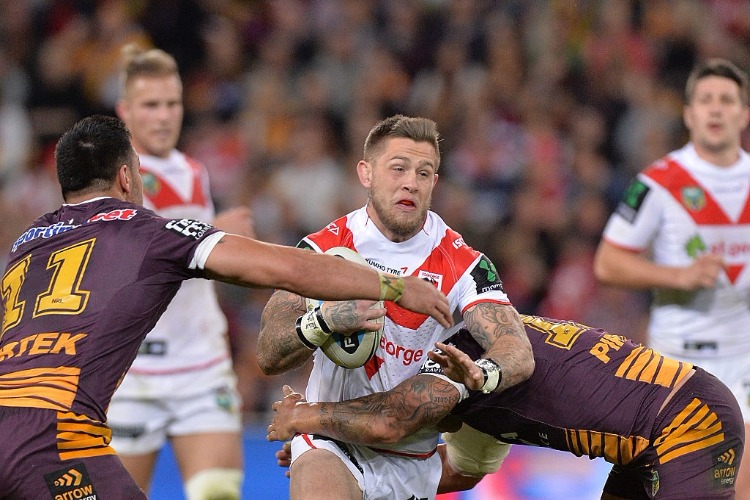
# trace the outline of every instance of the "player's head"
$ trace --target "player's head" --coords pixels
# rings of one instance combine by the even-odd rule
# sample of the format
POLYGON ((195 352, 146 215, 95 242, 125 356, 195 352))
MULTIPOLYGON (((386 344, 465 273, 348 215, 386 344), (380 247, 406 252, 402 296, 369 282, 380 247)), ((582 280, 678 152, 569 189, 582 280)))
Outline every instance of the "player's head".
POLYGON ((172 56, 160 49, 152 49, 144 50, 132 44, 124 47, 122 51, 123 57, 121 80, 121 97, 116 106, 116 112, 131 131, 133 143, 139 153, 162 157, 166 157, 176 146, 179 138, 183 117, 183 91, 176 61, 172 56))
POLYGON ((430 206, 433 189, 438 177, 437 172, 440 163, 439 136, 435 121, 424 118, 395 115, 376 124, 367 136, 364 147, 364 158, 357 165, 360 181, 368 190, 368 214, 385 236, 394 241, 403 241, 410 238, 420 231, 425 221, 430 206))
POLYGON ((748 109, 748 76, 734 64, 724 59, 711 59, 699 65, 691 72, 686 85, 683 117, 692 141, 699 152, 715 155, 725 152, 735 152, 740 147, 741 133, 748 124, 750 116, 748 109))
POLYGON ((142 186, 140 178, 138 158, 131 144, 130 133, 122 121, 111 116, 93 115, 79 121, 61 137, 56 146, 55 154, 57 173, 63 197, 67 202, 72 194, 78 196, 111 191, 116 183, 129 183, 125 197, 129 202, 142 203, 142 186))

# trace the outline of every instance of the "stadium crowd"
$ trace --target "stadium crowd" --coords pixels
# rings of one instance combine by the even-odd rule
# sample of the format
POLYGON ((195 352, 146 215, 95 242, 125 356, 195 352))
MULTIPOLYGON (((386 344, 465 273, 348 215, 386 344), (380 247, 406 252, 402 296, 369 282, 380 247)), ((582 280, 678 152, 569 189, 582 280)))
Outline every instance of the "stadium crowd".
MULTIPOLYGON (((631 178, 644 166, 686 142, 681 118, 684 80, 696 61, 714 56, 729 58, 744 70, 750 69, 750 5, 740 0, 585 0, 576 2, 507 0, 274 0, 259 2, 236 0, 31 0, 0 3, 0 246, 6 251, 35 215, 56 208, 61 201, 52 154, 57 138, 80 118, 95 112, 114 115, 121 46, 131 42, 162 48, 176 57, 185 87, 185 122, 180 149, 207 165, 217 208, 249 204, 259 239, 291 245, 341 214, 362 206, 365 195, 354 174, 366 133, 381 118, 396 113, 433 118, 441 129, 443 161, 434 204, 437 213, 495 262, 509 297, 520 312, 573 319, 643 340, 648 311, 648 295, 597 285, 591 266, 604 224, 631 178)), ((253 354, 263 305, 271 293, 220 285, 221 303, 230 321, 230 333, 248 422, 266 413, 284 383, 303 388, 307 373, 270 378, 261 375, 253 354)))

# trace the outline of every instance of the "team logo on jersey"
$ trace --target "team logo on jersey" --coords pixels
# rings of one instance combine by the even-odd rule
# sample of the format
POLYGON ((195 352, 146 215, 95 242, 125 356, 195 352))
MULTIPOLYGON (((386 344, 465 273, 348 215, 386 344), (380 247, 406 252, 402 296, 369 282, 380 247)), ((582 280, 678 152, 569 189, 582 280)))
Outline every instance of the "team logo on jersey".
POLYGON ((650 189, 648 186, 638 179, 635 179, 629 186, 625 192, 623 197, 616 210, 618 214, 630 223, 633 223, 644 200, 650 189))
POLYGON ((736 478, 737 469, 736 458, 736 453, 733 447, 714 455, 714 460, 713 475, 714 485, 718 487, 729 487, 734 485, 736 478))
POLYGON ((443 275, 423 270, 420 270, 418 274, 418 278, 425 280, 436 286, 438 290, 442 290, 442 285, 443 275))
POLYGON ((700 187, 694 186, 688 186, 681 189, 682 204, 691 211, 700 211, 705 207, 707 202, 705 192, 700 187))
POLYGON ((200 239, 206 232, 214 226, 207 223, 190 219, 175 219, 168 222, 165 226, 165 228, 180 235, 192 238, 196 240, 200 239))
POLYGON ((471 275, 476 284, 476 289, 477 293, 483 293, 496 290, 503 292, 502 283, 494 265, 486 256, 482 255, 476 266, 471 270, 471 275))
POLYGON ((161 182, 156 176, 151 173, 141 171, 141 175, 142 179, 144 193, 149 197, 154 197, 160 192, 162 188, 161 182))
POLYGON ((98 496, 90 479, 86 468, 83 463, 78 463, 45 475, 44 478, 51 494, 54 499, 67 499, 96 500, 98 496))

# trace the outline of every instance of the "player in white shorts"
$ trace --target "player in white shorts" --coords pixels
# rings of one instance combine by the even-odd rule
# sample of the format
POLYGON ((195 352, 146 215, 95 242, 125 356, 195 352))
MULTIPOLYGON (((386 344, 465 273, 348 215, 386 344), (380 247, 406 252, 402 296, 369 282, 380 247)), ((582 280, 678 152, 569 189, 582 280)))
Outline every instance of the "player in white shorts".
MULTIPOLYGON (((741 148, 741 132, 747 127, 750 116, 748 105, 748 76, 729 61, 714 59, 695 68, 687 81, 684 120, 690 132, 690 143, 674 151, 639 173, 605 228, 595 261, 595 274, 606 284, 655 289, 648 332, 650 346, 666 355, 698 365, 717 376, 736 396, 745 420, 746 433, 750 431, 750 238, 750 155, 741 148)), ((744 465, 738 474, 737 498, 750 498, 750 466, 744 465)))
MULTIPOLYGON (((320 253, 340 245, 357 251, 374 269, 400 276, 417 276, 432 283, 447 295, 453 314, 462 315, 472 334, 487 348, 494 374, 484 389, 501 391, 530 375, 533 370, 533 355, 520 318, 503 290, 501 280, 489 258, 472 248, 429 207, 440 161, 436 124, 430 120, 397 115, 375 124, 365 143, 364 158, 357 165, 360 181, 369 193, 367 205, 332 222, 321 230, 304 238, 299 245, 320 253), (503 366, 515 376, 502 377, 503 366)), ((407 312, 394 302, 385 301, 386 316, 380 345, 374 356, 362 367, 350 370, 339 367, 317 349, 331 331, 347 333, 360 329, 362 320, 381 316, 383 309, 367 310, 372 301, 325 302, 315 311, 306 311, 304 297, 277 290, 264 308, 257 350, 259 365, 266 374, 278 374, 302 365, 313 355, 314 362, 306 392, 307 401, 339 401, 388 390, 417 373, 435 341, 446 339, 450 332, 432 318, 407 312), (310 328, 307 320, 297 323, 298 317, 316 314, 323 320, 319 328, 310 328)), ((339 498, 396 499, 435 497, 441 471, 440 459, 436 452, 439 434, 432 428, 421 430, 402 442, 380 447, 362 447, 305 434, 293 438, 290 492, 291 499, 339 498)))
MULTIPOLYGON (((148 491, 158 451, 170 440, 180 467, 188 500, 198 500, 218 497, 239 499, 243 475, 241 405, 227 337, 227 321, 219 306, 213 282, 194 279, 185 281, 161 318, 142 343, 138 355, 114 396, 108 411, 108 419, 113 432, 113 445, 128 470, 144 491, 148 491)), ((139 155, 143 182, 144 205, 165 217, 194 219, 209 222, 226 231, 253 237, 249 209, 233 209, 215 216, 206 167, 176 149, 182 121, 182 86, 175 61, 171 56, 157 49, 142 51, 128 46, 125 54, 122 97, 117 106, 117 113, 131 131, 133 145, 139 155)))

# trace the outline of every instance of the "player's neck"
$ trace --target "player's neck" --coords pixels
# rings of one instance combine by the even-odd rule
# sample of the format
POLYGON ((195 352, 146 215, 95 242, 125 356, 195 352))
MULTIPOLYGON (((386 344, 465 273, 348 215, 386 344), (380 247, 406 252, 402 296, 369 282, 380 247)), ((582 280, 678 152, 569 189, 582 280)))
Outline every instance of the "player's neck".
POLYGON ((734 165, 739 159, 739 146, 733 145, 718 149, 713 150, 702 146, 698 143, 694 143, 695 151, 700 158, 709 163, 718 167, 728 167, 734 165))

